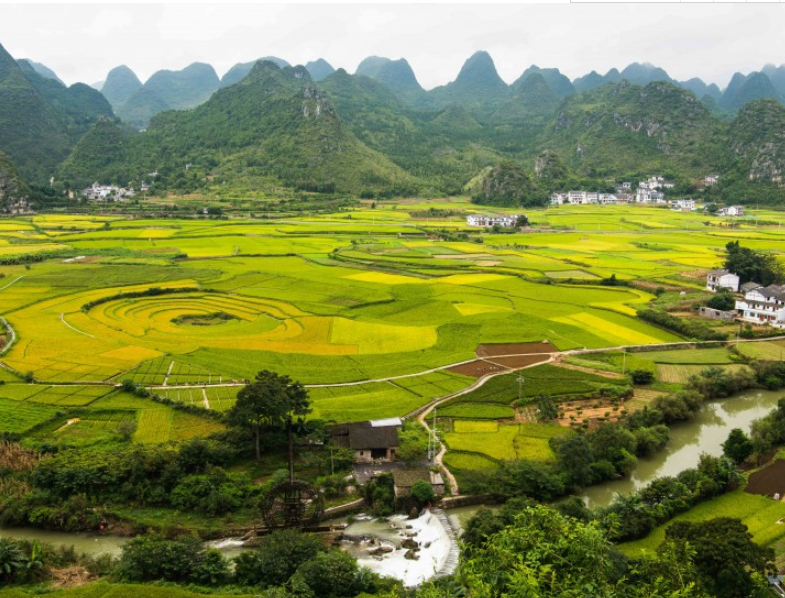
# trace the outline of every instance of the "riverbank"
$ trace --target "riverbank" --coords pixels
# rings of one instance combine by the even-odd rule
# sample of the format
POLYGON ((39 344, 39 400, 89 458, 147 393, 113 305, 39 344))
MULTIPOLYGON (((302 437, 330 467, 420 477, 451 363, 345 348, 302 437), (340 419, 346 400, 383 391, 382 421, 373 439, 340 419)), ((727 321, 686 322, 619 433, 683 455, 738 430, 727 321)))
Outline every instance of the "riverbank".
POLYGON ((722 444, 732 429, 739 428, 748 433, 753 421, 766 415, 777 406, 777 401, 785 395, 785 391, 770 391, 754 389, 742 392, 735 396, 707 401, 691 420, 670 425, 670 439, 665 448, 648 458, 640 458, 629 476, 623 479, 609 481, 584 489, 583 496, 589 506, 600 506, 609 504, 615 494, 628 494, 640 489, 658 477, 674 476, 686 469, 694 467, 698 464, 701 454, 716 456, 722 455, 722 444))

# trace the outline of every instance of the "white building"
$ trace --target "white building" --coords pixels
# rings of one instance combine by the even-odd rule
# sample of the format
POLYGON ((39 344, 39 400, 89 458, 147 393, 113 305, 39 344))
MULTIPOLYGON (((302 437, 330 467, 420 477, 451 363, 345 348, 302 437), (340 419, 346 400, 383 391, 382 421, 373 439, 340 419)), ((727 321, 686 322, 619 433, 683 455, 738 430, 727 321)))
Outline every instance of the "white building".
POLYGON ((506 216, 492 216, 486 215, 474 214, 467 217, 467 225, 481 227, 491 227, 497 225, 504 227, 515 227, 518 219, 519 215, 515 214, 506 216))
POLYGON ((95 181, 92 186, 82 190, 81 195, 86 198, 96 201, 122 201, 134 197, 135 193, 133 189, 128 189, 112 185, 102 185, 95 181))
POLYGON ((636 193, 635 200, 638 203, 659 203, 657 204, 665 203, 665 198, 664 193, 655 190, 643 189, 639 188, 636 193))
POLYGON ((707 186, 713 185, 717 183, 719 178, 717 175, 706 175, 702 180, 703 184, 707 186))
POLYGON ((679 199, 671 202, 671 206, 673 210, 689 211, 696 210, 695 201, 691 199, 679 199))
POLYGON ((719 269, 708 272, 706 289, 715 292, 721 288, 726 288, 731 290, 737 292, 739 288, 739 284, 740 280, 738 276, 724 269, 719 269))
POLYGON ((769 324, 778 328, 785 328, 785 286, 772 285, 765 287, 750 288, 752 283, 744 283, 748 289, 743 300, 736 300, 736 306, 740 319, 748 322, 769 324))
POLYGON ((720 208, 717 213, 718 215, 737 216, 744 216, 744 207, 740 205, 731 206, 720 208))

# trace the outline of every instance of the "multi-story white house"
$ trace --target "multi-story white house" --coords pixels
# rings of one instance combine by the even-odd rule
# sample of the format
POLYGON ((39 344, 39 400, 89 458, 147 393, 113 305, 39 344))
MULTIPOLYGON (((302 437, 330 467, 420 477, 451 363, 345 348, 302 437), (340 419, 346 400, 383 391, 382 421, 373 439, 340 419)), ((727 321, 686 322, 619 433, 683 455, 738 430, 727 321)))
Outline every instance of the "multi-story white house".
POLYGON ((737 216, 744 216, 744 207, 740 205, 731 206, 720 208, 717 213, 718 215, 737 216))
POLYGON ((519 215, 515 214, 506 216, 493 216, 474 214, 467 217, 467 226, 491 227, 497 225, 504 227, 513 227, 516 225, 519 215))
POLYGON ((639 203, 665 203, 665 198, 664 193, 658 191, 647 189, 643 189, 639 188, 636 193, 635 201, 639 203))
POLYGON ((673 210, 690 211, 695 210, 695 201, 691 199, 681 199, 679 200, 671 201, 671 206, 673 210))
POLYGON ((706 289, 715 292, 719 289, 724 288, 737 292, 739 288, 739 284, 740 280, 738 276, 724 269, 719 269, 708 272, 706 289))
MULTIPOLYGON (((748 288, 742 300, 737 300, 735 305, 741 319, 748 322, 769 324, 778 328, 785 328, 785 286, 770 285, 766 287, 748 288)), ((752 286, 749 282, 744 285, 752 286)))

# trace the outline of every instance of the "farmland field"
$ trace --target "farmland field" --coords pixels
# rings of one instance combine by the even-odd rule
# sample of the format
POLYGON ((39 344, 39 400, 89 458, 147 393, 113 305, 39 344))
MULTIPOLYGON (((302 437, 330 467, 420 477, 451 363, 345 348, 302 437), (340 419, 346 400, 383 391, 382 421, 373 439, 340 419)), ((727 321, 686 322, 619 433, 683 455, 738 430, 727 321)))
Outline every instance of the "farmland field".
POLYGON ((467 453, 475 453, 498 461, 520 459, 545 462, 553 460, 554 456, 548 442, 551 437, 571 434, 569 430, 555 424, 502 424, 492 421, 455 420, 454 429, 444 435, 445 440, 451 450, 467 453))
MULTIPOLYGON (((145 386, 163 399, 222 412, 232 407, 239 387, 263 368, 283 373, 309 386, 314 417, 342 421, 405 415, 440 397, 464 390, 477 379, 448 369, 452 364, 475 361, 478 345, 550 342, 556 350, 677 342, 681 337, 636 318, 636 311, 653 299, 653 284, 700 290, 706 270, 721 263, 725 243, 742 235, 748 247, 775 251, 785 236, 777 226, 755 228, 755 219, 741 219, 733 232, 698 214, 683 214, 647 206, 568 206, 531 212, 532 231, 481 234, 465 225, 466 213, 505 211, 471 205, 459 197, 428 201, 392 200, 330 214, 303 215, 296 220, 133 220, 85 215, 41 215, 0 221, 0 312, 16 333, 16 342, 1 355, 0 401, 20 406, 15 424, 3 422, 1 431, 23 430, 30 423, 77 410, 131 410, 134 414, 136 442, 157 442, 207 433, 209 421, 186 422, 181 412, 112 390, 124 381, 145 386), (642 282, 650 286, 602 286, 602 280, 614 275, 619 282, 642 282), (430 207, 449 209, 451 216, 437 219, 422 216, 430 207), (439 240, 435 229, 455 231, 453 240, 439 240)), ((514 399, 540 394, 579 395, 625 381, 549 365, 527 368, 520 388, 514 374, 491 379, 477 389, 440 406, 439 412, 458 421, 510 419, 514 399)), ((730 364, 727 350, 718 349, 576 356, 577 365, 596 363, 597 368, 619 373, 621 367, 650 369, 675 382, 701 364, 730 364)), ((739 350, 751 356, 773 358, 783 352, 779 342, 741 344, 739 350)), ((500 358, 486 366, 501 373, 524 365, 528 358, 500 358)), ((779 215, 761 211, 761 217, 775 222, 779 215)), ((69 435, 97 425, 81 423, 69 435)))

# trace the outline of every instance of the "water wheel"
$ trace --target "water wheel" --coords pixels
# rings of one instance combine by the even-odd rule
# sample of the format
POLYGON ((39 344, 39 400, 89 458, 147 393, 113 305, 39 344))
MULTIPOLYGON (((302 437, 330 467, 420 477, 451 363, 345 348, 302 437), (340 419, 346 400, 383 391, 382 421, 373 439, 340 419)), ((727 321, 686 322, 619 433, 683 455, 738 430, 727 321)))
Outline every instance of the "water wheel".
POLYGON ((262 506, 263 519, 268 529, 291 528, 302 528, 316 525, 321 519, 324 513, 324 502, 321 493, 309 483, 298 480, 290 480, 276 485, 268 494, 262 506))

